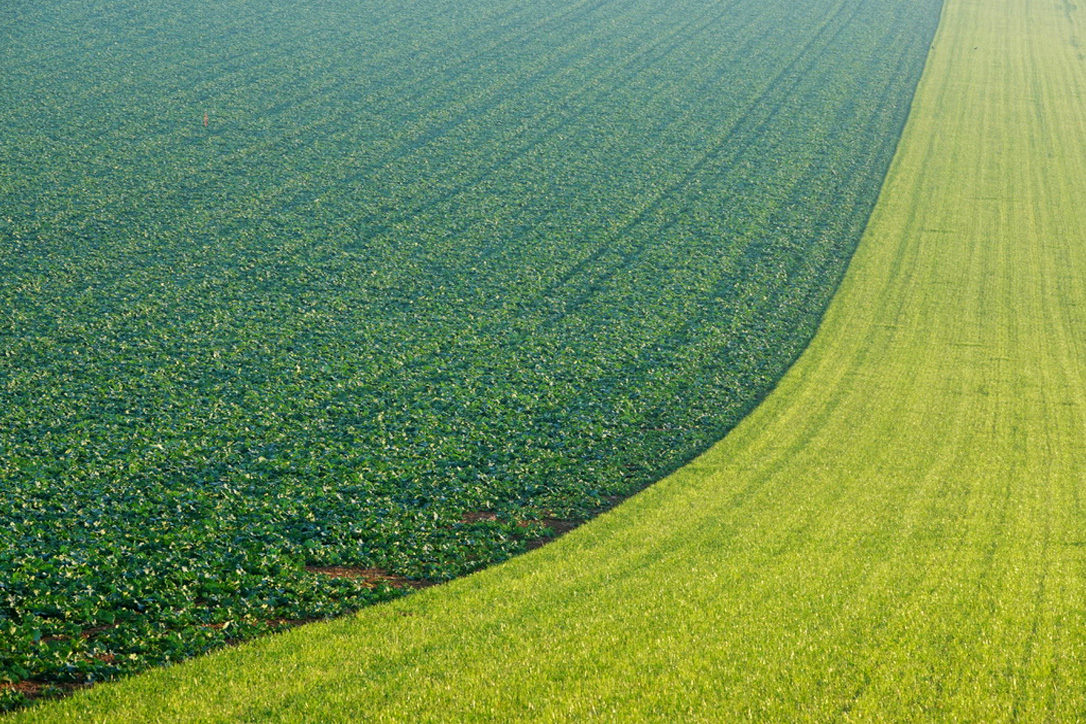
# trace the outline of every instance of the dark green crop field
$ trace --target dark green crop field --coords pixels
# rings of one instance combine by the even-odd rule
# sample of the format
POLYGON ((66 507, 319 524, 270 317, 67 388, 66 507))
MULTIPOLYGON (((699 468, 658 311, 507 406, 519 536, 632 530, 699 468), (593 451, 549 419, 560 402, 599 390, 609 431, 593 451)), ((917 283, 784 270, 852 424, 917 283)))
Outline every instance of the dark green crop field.
POLYGON ((438 582, 509 557, 546 532, 545 518, 582 518, 612 499, 640 489, 716 441, 762 398, 811 338, 864 227, 896 145, 938 19, 940 0, 476 0, 472 2, 207 0, 16 0, 0 12, 0 682, 83 683, 166 662, 293 622, 337 614, 401 591, 313 571, 316 566, 348 566, 438 582))

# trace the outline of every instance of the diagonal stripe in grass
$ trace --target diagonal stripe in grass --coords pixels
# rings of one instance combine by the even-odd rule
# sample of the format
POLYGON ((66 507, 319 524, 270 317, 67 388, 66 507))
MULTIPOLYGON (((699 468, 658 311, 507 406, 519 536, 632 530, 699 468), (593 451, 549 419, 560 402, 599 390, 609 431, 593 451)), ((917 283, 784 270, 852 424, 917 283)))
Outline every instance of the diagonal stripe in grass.
POLYGON ((616 510, 535 554, 344 620, 302 629, 25 713, 19 720, 125 719, 262 720, 539 720, 608 719, 711 720, 1066 721, 1086 717, 1086 517, 1082 503, 1086 463, 1086 86, 1086 10, 1063 0, 950 0, 898 154, 864 240, 815 341, 767 402, 709 453, 616 510))

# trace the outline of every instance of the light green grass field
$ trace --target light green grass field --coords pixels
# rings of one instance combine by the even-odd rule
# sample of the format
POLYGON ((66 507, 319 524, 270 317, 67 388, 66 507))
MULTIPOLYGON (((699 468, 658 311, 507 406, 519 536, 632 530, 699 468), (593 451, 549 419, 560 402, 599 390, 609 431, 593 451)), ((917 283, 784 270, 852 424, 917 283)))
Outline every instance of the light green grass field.
POLYGON ((1086 9, 1058 0, 949 0, 900 150, 864 240, 814 343, 766 402, 712 451, 612 512, 532 555, 344 620, 298 630, 22 713, 14 721, 131 720, 657 720, 1068 721, 1086 719, 1086 205, 1086 9))

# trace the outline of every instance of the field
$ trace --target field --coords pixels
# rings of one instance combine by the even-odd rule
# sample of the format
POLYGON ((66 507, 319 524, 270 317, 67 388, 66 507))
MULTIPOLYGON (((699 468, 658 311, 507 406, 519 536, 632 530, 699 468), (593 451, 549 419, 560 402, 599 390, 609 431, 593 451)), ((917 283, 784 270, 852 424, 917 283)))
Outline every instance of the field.
POLYGON ((314 5, 261 1, 51 0, 4 5, 0 18, 0 457, 0 699, 12 704, 16 691, 100 680, 397 595, 410 583, 447 580, 519 553, 562 521, 577 521, 654 481, 708 447, 763 398, 810 339, 857 243, 896 145, 938 16, 937 0, 738 0, 575 0, 439 2, 332 0, 314 5))
POLYGON ((105 720, 343 720, 364 711, 374 720, 576 720, 588 718, 675 721, 1078 721, 1086 717, 1086 521, 1082 490, 1086 472, 1086 204, 1086 60, 1081 49, 1086 11, 1066 3, 1005 0, 948 0, 905 132, 863 240, 813 342, 762 405, 705 455, 596 520, 527 556, 334 622, 307 627, 86 693, 37 712, 43 722, 78 715, 105 720))

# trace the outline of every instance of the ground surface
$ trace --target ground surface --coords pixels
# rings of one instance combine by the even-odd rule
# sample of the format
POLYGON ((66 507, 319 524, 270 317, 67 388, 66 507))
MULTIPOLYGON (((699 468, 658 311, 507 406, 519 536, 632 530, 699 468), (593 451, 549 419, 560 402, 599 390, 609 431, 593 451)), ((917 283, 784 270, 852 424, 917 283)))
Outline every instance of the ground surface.
POLYGON ((343 620, 286 634, 84 694, 25 716, 29 720, 101 719, 336 720, 364 715, 371 720, 550 720, 599 719, 720 720, 1072 721, 1086 717, 1086 449, 1086 204, 1086 70, 1083 10, 1061 2, 949 0, 903 141, 866 235, 816 340, 764 404, 711 452, 608 514, 529 556, 343 620))

